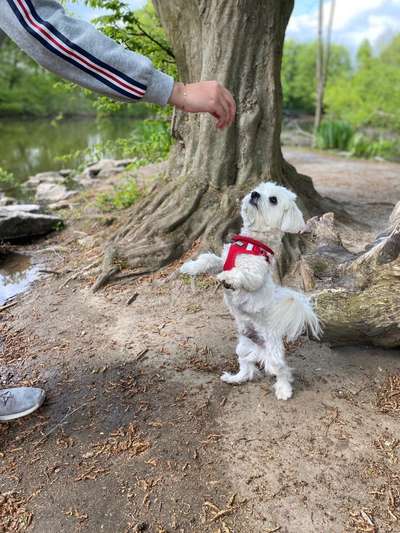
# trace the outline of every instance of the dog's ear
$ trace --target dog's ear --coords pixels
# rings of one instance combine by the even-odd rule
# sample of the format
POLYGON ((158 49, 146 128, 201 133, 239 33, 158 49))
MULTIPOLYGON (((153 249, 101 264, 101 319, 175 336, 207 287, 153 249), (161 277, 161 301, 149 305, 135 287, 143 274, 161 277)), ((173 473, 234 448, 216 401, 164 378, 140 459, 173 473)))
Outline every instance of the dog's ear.
POLYGON ((304 219, 302 213, 293 200, 291 201, 289 207, 285 209, 282 219, 281 224, 281 230, 288 233, 297 233, 301 231, 305 228, 305 224, 304 219))

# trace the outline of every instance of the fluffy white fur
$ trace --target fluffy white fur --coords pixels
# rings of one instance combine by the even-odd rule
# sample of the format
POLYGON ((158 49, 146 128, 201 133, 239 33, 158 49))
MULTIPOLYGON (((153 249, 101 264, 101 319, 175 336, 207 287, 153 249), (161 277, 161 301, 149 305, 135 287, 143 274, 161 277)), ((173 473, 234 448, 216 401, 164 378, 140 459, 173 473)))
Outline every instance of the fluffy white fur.
MULTIPOLYGON (((238 384, 252 380, 261 374, 256 364, 260 365, 266 373, 276 376, 275 392, 277 399, 286 400, 292 396, 292 372, 285 362, 284 351, 284 339, 295 340, 308 328, 316 338, 320 333, 320 324, 309 299, 304 295, 294 290, 276 285, 273 280, 271 265, 262 256, 238 255, 234 269, 223 271, 223 266, 230 246, 226 244, 221 257, 210 253, 200 255, 196 260, 191 260, 182 265, 180 272, 194 276, 203 273, 215 274, 225 287, 224 296, 225 302, 236 322, 239 336, 236 352, 239 362, 239 372, 235 374, 224 373, 221 378, 225 383, 238 384)), ((278 232, 281 238, 284 232, 297 233, 305 227, 304 219, 295 202, 297 196, 282 186, 269 182, 261 184, 244 198, 242 202, 241 212, 243 223, 241 234, 254 238, 268 244, 270 234, 278 232)))

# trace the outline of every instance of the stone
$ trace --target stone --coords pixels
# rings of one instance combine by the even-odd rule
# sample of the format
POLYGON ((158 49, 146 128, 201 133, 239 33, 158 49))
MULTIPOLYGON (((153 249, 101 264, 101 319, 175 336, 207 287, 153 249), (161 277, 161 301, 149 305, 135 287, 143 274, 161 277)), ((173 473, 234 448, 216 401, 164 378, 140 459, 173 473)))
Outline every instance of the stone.
POLYGON ((73 170, 71 169, 61 169, 60 171, 59 169, 59 174, 63 177, 70 177, 73 172, 73 170))
POLYGON ((86 168, 81 178, 100 178, 102 179, 111 177, 124 171, 127 166, 135 160, 131 159, 124 159, 120 160, 108 159, 102 159, 86 168))
POLYGON ((49 204, 47 206, 48 209, 53 211, 65 209, 71 209, 72 207, 71 203, 68 202, 64 200, 62 200, 57 202, 49 204))
POLYGON ((16 204, 16 200, 14 198, 4 195, 6 194, 1 193, 0 198, 0 206, 9 206, 15 204, 16 204))
POLYGON ((63 223, 61 218, 54 216, 18 210, 18 206, 13 206, 13 209, 0 208, 0 241, 5 241, 42 236, 47 234, 52 231, 59 228, 63 223))
POLYGON ((52 172, 47 172, 39 173, 35 175, 30 177, 24 184, 25 187, 29 187, 34 188, 38 186, 43 183, 50 183, 64 184, 64 177, 58 172, 50 171, 52 172))
POLYGON ((46 202, 53 203, 65 200, 76 193, 76 191, 68 191, 64 184, 54 183, 41 182, 37 187, 35 197, 37 201, 42 202, 46 202))
POLYGON ((1 207, 1 211, 4 212, 9 212, 9 213, 17 211, 21 212, 32 213, 39 213, 42 209, 41 205, 35 204, 12 204, 14 205, 10 205, 1 207))

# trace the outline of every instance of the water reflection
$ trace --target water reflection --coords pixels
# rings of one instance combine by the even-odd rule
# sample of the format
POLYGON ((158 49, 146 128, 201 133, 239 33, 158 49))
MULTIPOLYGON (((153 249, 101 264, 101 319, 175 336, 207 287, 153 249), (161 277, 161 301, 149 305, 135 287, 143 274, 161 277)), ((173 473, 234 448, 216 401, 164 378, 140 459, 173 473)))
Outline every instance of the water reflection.
MULTIPOLYGON (((54 123, 48 119, 32 120, 17 120, 5 117, 0 119, 0 166, 13 173, 19 181, 23 181, 33 174, 62 168, 65 164, 56 160, 57 156, 74 153, 96 144, 121 137, 127 137, 135 128, 139 121, 137 119, 117 117, 97 120, 93 117, 88 117, 76 119, 65 119, 54 123)), ((119 153, 107 153, 106 157, 120 157, 119 153)), ((77 159, 66 164, 73 168, 77 165, 77 159)))
POLYGON ((11 254, 4 255, 0 254, 0 305, 2 305, 10 299, 28 289, 29 285, 38 277, 38 266, 32 265, 29 256, 15 253, 9 253, 11 254))

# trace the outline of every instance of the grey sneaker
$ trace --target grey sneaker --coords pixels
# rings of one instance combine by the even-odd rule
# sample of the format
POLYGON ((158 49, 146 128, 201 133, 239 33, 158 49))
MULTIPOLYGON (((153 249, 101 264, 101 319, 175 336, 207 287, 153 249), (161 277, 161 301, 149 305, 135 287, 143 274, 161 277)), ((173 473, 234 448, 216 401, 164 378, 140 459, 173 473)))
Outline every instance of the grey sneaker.
POLYGON ((19 387, 0 390, 0 421, 10 421, 30 414, 39 408, 42 404, 45 398, 45 393, 43 389, 31 387, 19 387))

